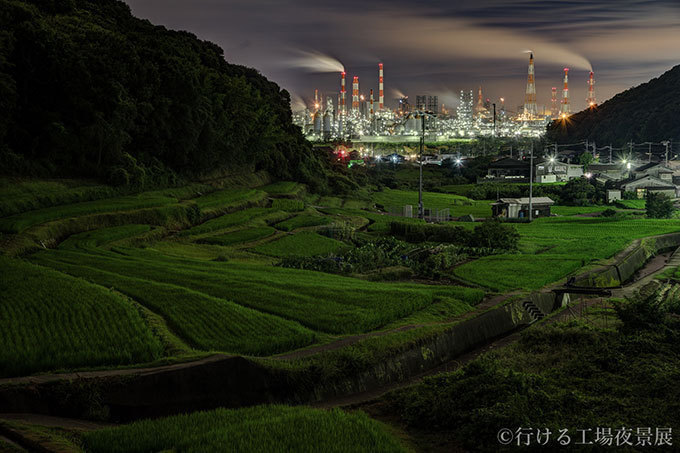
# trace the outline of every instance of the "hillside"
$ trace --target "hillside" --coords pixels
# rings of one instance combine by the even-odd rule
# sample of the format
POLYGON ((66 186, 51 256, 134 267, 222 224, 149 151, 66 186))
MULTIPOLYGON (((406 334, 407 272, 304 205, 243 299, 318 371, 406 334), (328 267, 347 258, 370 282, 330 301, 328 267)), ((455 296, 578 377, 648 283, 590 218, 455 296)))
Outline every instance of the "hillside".
POLYGON ((163 184, 180 177, 192 177, 227 173, 231 170, 266 170, 276 177, 300 180, 318 188, 325 184, 320 160, 291 121, 290 98, 287 92, 252 69, 227 63, 220 48, 189 33, 172 31, 133 17, 128 6, 117 0, 72 0, 66 1, 0 0, 0 167, 5 174, 43 176, 92 176, 118 184, 142 186, 149 182, 163 184))
POLYGON ((553 122, 548 128, 547 138, 562 143, 585 139, 594 140, 599 144, 611 144, 621 146, 630 141, 638 142, 651 141, 656 142, 669 139, 680 140, 680 123, 676 120, 680 115, 680 104, 676 101, 680 96, 680 64, 660 76, 646 83, 622 92, 593 110, 585 110, 571 116, 566 124, 562 121, 553 122))

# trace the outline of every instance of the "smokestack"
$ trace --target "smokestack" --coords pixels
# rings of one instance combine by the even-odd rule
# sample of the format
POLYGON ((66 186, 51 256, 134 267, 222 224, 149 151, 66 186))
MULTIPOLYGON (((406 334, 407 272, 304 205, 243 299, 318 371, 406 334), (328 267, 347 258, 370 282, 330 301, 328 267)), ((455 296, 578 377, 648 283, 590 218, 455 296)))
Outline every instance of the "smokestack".
POLYGON ((384 95, 383 74, 383 64, 379 62, 379 110, 383 110, 384 106, 384 95))
POLYGON ((551 104, 551 116, 552 118, 556 118, 558 116, 559 112, 557 104, 557 97, 556 99, 557 93, 557 89, 556 87, 552 87, 551 104))
POLYGON ((346 73, 343 71, 341 74, 341 89, 340 110, 340 115, 344 116, 346 113, 346 104, 345 106, 346 98, 346 73))
POLYGON ((569 68, 564 68, 564 84, 562 100, 560 115, 564 116, 569 115, 571 111, 570 108, 569 92, 568 87, 568 74, 569 68))
POLYGON ((374 102, 373 89, 370 89, 370 115, 373 116, 374 114, 374 102))
POLYGON ((529 62, 527 83, 525 95, 524 114, 525 118, 530 119, 537 117, 536 92, 535 81, 534 68, 533 53, 531 53, 529 62))
POLYGON ((588 96, 586 100, 588 108, 593 108, 597 106, 597 105, 594 92, 594 74, 592 70, 589 75, 588 86, 588 96))
POLYGON ((352 110, 354 111, 358 111, 359 107, 359 81, 358 76, 354 76, 353 81, 352 103, 352 110))
POLYGON ((319 110, 318 90, 319 89, 315 89, 314 102, 314 106, 315 112, 319 110))

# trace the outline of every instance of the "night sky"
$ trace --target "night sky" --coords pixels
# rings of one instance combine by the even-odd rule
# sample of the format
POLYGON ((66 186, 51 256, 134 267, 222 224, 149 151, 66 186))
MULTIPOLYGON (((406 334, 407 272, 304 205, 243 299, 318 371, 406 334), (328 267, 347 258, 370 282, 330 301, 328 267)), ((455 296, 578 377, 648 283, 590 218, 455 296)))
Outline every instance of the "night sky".
POLYGON ((585 108, 586 82, 591 66, 595 73, 597 98, 600 103, 616 93, 655 77, 680 62, 680 0, 543 1, 539 0, 374 0, 316 1, 296 0, 126 0, 135 15, 174 29, 187 30, 222 47, 229 62, 253 67, 291 92, 294 108, 299 108, 303 99, 312 99, 315 88, 331 96, 339 90, 339 70, 342 64, 347 72, 349 97, 352 77, 358 74, 362 93, 374 88, 377 102, 377 62, 385 64, 385 95, 387 104, 392 106, 399 95, 436 94, 448 106, 454 107, 460 90, 483 88, 484 96, 497 102, 503 96, 510 111, 523 103, 529 50, 534 51, 538 105, 550 105, 550 87, 555 86, 561 95, 563 67, 570 66, 570 87, 573 111, 585 108))

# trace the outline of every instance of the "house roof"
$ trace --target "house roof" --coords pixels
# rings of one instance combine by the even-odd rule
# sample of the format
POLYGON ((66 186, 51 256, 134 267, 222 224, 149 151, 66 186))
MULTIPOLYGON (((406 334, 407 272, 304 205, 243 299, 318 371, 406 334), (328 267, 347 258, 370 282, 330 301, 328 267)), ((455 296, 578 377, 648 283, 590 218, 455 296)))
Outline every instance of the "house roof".
POLYGON ((507 157, 491 162, 489 165, 490 168, 525 168, 529 166, 529 162, 527 161, 507 157))
POLYGON ((623 181, 619 186, 626 191, 626 187, 631 186, 638 188, 672 189, 674 190, 678 188, 673 184, 655 177, 651 175, 646 175, 639 178, 633 180, 629 180, 623 181))
POLYGON ((661 173, 673 173, 673 170, 665 166, 660 162, 651 162, 634 169, 635 172, 641 172, 650 169, 654 167, 659 166, 659 170, 657 170, 661 173))
MULTIPOLYGON (((502 204, 529 204, 529 197, 524 197, 520 198, 502 198, 497 202, 493 204, 497 204, 495 205, 502 204)), ((532 205, 545 204, 554 204, 554 201, 548 197, 532 197, 532 205)))
POLYGON ((619 164, 591 164, 589 165, 588 166, 588 170, 597 172, 598 171, 620 171, 622 172, 626 169, 619 164))

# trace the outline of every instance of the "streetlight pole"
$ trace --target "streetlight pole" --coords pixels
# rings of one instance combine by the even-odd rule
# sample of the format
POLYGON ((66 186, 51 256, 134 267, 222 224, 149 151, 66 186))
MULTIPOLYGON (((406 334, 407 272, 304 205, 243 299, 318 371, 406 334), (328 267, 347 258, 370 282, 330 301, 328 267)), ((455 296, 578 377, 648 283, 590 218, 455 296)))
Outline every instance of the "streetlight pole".
POLYGON ((529 222, 533 221, 532 220, 533 211, 532 207, 533 183, 533 141, 531 142, 530 159, 530 176, 529 199, 529 222))
POLYGON ((424 218, 424 209, 422 196, 423 180, 423 156, 425 136, 425 116, 424 111, 421 115, 421 129, 422 131, 420 143, 419 169, 419 203, 418 207, 419 213, 419 218, 422 219, 424 218))

